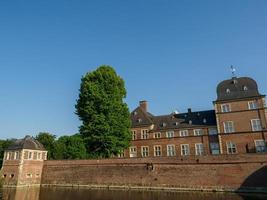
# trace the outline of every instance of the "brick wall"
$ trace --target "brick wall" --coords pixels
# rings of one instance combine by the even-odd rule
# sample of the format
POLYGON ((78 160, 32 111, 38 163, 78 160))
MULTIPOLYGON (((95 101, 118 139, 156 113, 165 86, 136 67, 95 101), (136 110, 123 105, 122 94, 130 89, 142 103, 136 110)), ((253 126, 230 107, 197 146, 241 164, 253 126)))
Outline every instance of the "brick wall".
POLYGON ((178 158, 144 158, 122 159, 93 160, 45 161, 44 164, 42 178, 42 184, 71 185, 128 186, 132 187, 136 186, 141 187, 161 187, 195 189, 222 190, 236 190, 240 188, 251 188, 255 187, 267 189, 267 180, 258 176, 267 176, 267 155, 263 155, 230 155, 210 156, 178 158))

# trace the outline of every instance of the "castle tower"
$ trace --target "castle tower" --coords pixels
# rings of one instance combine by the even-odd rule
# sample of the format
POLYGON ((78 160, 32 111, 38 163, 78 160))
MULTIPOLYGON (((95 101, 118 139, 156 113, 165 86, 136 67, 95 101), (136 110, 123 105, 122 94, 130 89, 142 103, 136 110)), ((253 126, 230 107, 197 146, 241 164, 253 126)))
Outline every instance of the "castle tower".
POLYGON ((246 77, 242 77, 238 78, 233 75, 233 78, 228 80, 222 81, 217 87, 217 99, 214 103, 216 115, 219 137, 219 141, 221 154, 230 154, 255 153, 266 152, 266 140, 267 136, 266 121, 266 112, 265 95, 259 94, 257 83, 253 79, 246 77))
POLYGON ((30 136, 26 136, 24 139, 20 139, 15 141, 12 145, 8 147, 4 154, 3 165, 1 171, 3 182, 3 187, 18 186, 23 186, 40 185, 43 165, 43 161, 47 159, 47 152, 44 148, 42 144, 30 136))

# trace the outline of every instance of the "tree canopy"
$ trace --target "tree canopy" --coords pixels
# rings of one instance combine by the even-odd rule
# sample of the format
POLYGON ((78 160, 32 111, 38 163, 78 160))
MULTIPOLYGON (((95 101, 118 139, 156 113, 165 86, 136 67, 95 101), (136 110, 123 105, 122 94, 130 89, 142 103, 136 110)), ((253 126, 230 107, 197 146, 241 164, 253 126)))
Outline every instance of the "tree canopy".
POLYGON ((130 113, 127 104, 123 102, 126 97, 126 91, 123 79, 119 76, 117 74, 113 68, 109 66, 101 66, 94 71, 87 73, 81 80, 80 93, 76 106, 76 113, 82 122, 80 129, 80 133, 83 138, 86 145, 87 152, 90 157, 97 157, 104 158, 121 153, 124 149, 128 147, 131 139, 130 128, 130 113))
POLYGON ((50 159, 55 159, 54 155, 55 149, 55 144, 56 136, 52 134, 45 132, 41 132, 34 138, 37 140, 42 144, 43 144, 44 148, 48 151, 47 158, 50 159))
POLYGON ((55 159, 85 159, 87 156, 86 149, 83 140, 79 134, 75 134, 75 135, 70 136, 66 136, 58 137, 60 138, 56 141, 54 155, 55 159))

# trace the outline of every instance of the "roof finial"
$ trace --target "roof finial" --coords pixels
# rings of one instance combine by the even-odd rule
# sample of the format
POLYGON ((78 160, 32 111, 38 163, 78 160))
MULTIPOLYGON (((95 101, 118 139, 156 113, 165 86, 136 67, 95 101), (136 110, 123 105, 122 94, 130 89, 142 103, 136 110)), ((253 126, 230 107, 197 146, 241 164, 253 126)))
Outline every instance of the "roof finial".
POLYGON ((236 70, 232 64, 231 66, 232 78, 236 77, 236 70))

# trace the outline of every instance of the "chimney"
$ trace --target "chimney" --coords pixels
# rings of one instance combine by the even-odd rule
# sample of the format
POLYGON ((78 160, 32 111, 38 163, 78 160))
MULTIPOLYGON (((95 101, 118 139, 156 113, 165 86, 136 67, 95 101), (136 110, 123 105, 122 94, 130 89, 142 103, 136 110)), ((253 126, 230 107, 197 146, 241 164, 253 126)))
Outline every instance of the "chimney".
POLYGON ((144 100, 139 102, 139 106, 146 112, 148 111, 148 105, 147 101, 144 100))

